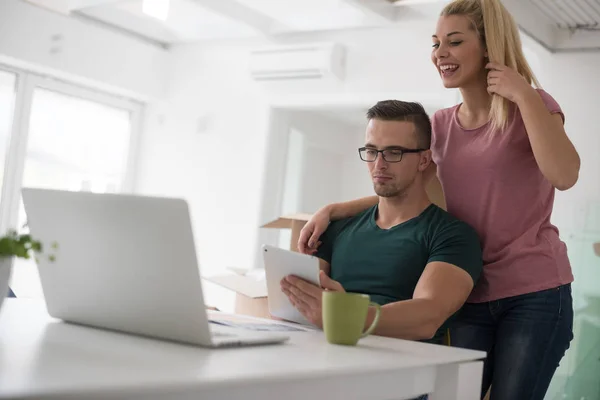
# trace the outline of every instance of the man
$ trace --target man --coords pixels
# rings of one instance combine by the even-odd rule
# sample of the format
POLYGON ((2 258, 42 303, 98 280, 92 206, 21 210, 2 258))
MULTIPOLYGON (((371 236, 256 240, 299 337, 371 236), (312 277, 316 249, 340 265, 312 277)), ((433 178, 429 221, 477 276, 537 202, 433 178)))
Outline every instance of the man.
MULTIPOLYGON (((374 302, 382 305, 380 321, 374 333, 383 336, 442 343, 449 319, 462 307, 482 271, 482 252, 476 232, 469 226, 430 202, 425 186, 425 175, 431 162, 431 125, 428 115, 420 104, 390 100, 377 103, 367 113, 366 144, 359 149, 360 158, 367 164, 379 202, 356 216, 332 222, 321 237, 322 242, 315 254, 321 261, 321 289, 292 275, 281 282, 282 289, 296 308, 309 320, 322 328, 321 295, 323 290, 358 292, 368 294, 374 302)), ((370 325, 374 317, 374 309, 369 309, 366 326, 370 325)))

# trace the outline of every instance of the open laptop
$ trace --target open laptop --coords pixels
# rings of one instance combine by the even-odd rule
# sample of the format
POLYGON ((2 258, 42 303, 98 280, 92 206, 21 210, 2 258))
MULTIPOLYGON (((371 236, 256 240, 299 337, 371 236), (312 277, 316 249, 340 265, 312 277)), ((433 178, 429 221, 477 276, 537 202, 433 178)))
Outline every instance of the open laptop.
POLYGON ((38 269, 48 312, 51 316, 70 322, 157 338, 210 347, 282 343, 289 338, 285 334, 241 329, 210 323, 206 312, 188 205, 184 200, 116 194, 101 194, 29 188, 23 188, 22 195, 31 235, 42 242, 44 253, 38 259, 38 269), (56 241, 57 249, 51 246, 56 241))

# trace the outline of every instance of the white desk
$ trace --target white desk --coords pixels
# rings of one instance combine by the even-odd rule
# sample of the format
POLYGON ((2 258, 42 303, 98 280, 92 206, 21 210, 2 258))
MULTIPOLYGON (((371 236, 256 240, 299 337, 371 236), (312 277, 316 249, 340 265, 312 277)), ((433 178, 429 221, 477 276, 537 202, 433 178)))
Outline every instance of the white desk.
POLYGON ((291 340, 282 345, 211 350, 63 323, 50 318, 41 302, 8 298, 0 314, 0 398, 27 399, 170 399, 253 400, 276 399, 294 400, 405 399, 432 392, 431 400, 479 400, 484 353, 379 337, 367 337, 356 347, 329 345, 321 332, 290 332, 291 340))

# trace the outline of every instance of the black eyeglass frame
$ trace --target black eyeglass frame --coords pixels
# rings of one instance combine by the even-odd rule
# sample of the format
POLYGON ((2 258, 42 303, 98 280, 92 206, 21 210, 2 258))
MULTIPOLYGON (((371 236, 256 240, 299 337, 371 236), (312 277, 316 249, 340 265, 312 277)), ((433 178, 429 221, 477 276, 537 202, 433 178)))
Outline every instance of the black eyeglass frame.
POLYGON ((375 162, 380 153, 381 153, 383 160, 390 163, 396 163, 402 161, 403 157, 405 153, 418 153, 428 150, 420 148, 414 149, 409 149, 401 147, 392 147, 380 150, 370 147, 359 147, 358 150, 359 156, 363 162, 375 162), (396 161, 391 161, 387 159, 385 155, 387 151, 391 151, 400 152, 400 159, 396 161), (363 152, 367 150, 376 152, 376 157, 372 160, 366 160, 363 156, 363 152))

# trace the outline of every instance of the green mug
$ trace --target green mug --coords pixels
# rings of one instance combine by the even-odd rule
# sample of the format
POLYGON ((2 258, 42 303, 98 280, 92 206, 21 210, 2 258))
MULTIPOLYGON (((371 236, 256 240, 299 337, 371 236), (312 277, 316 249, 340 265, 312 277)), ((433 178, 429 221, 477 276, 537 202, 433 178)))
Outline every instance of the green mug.
POLYGON ((356 345, 360 339, 372 333, 378 324, 381 310, 379 305, 370 301, 370 297, 364 294, 328 291, 324 291, 322 295, 322 311, 323 327, 327 341, 332 344, 349 345, 356 345), (369 306, 374 306, 376 311, 375 317, 369 328, 363 332, 365 324, 369 306))

